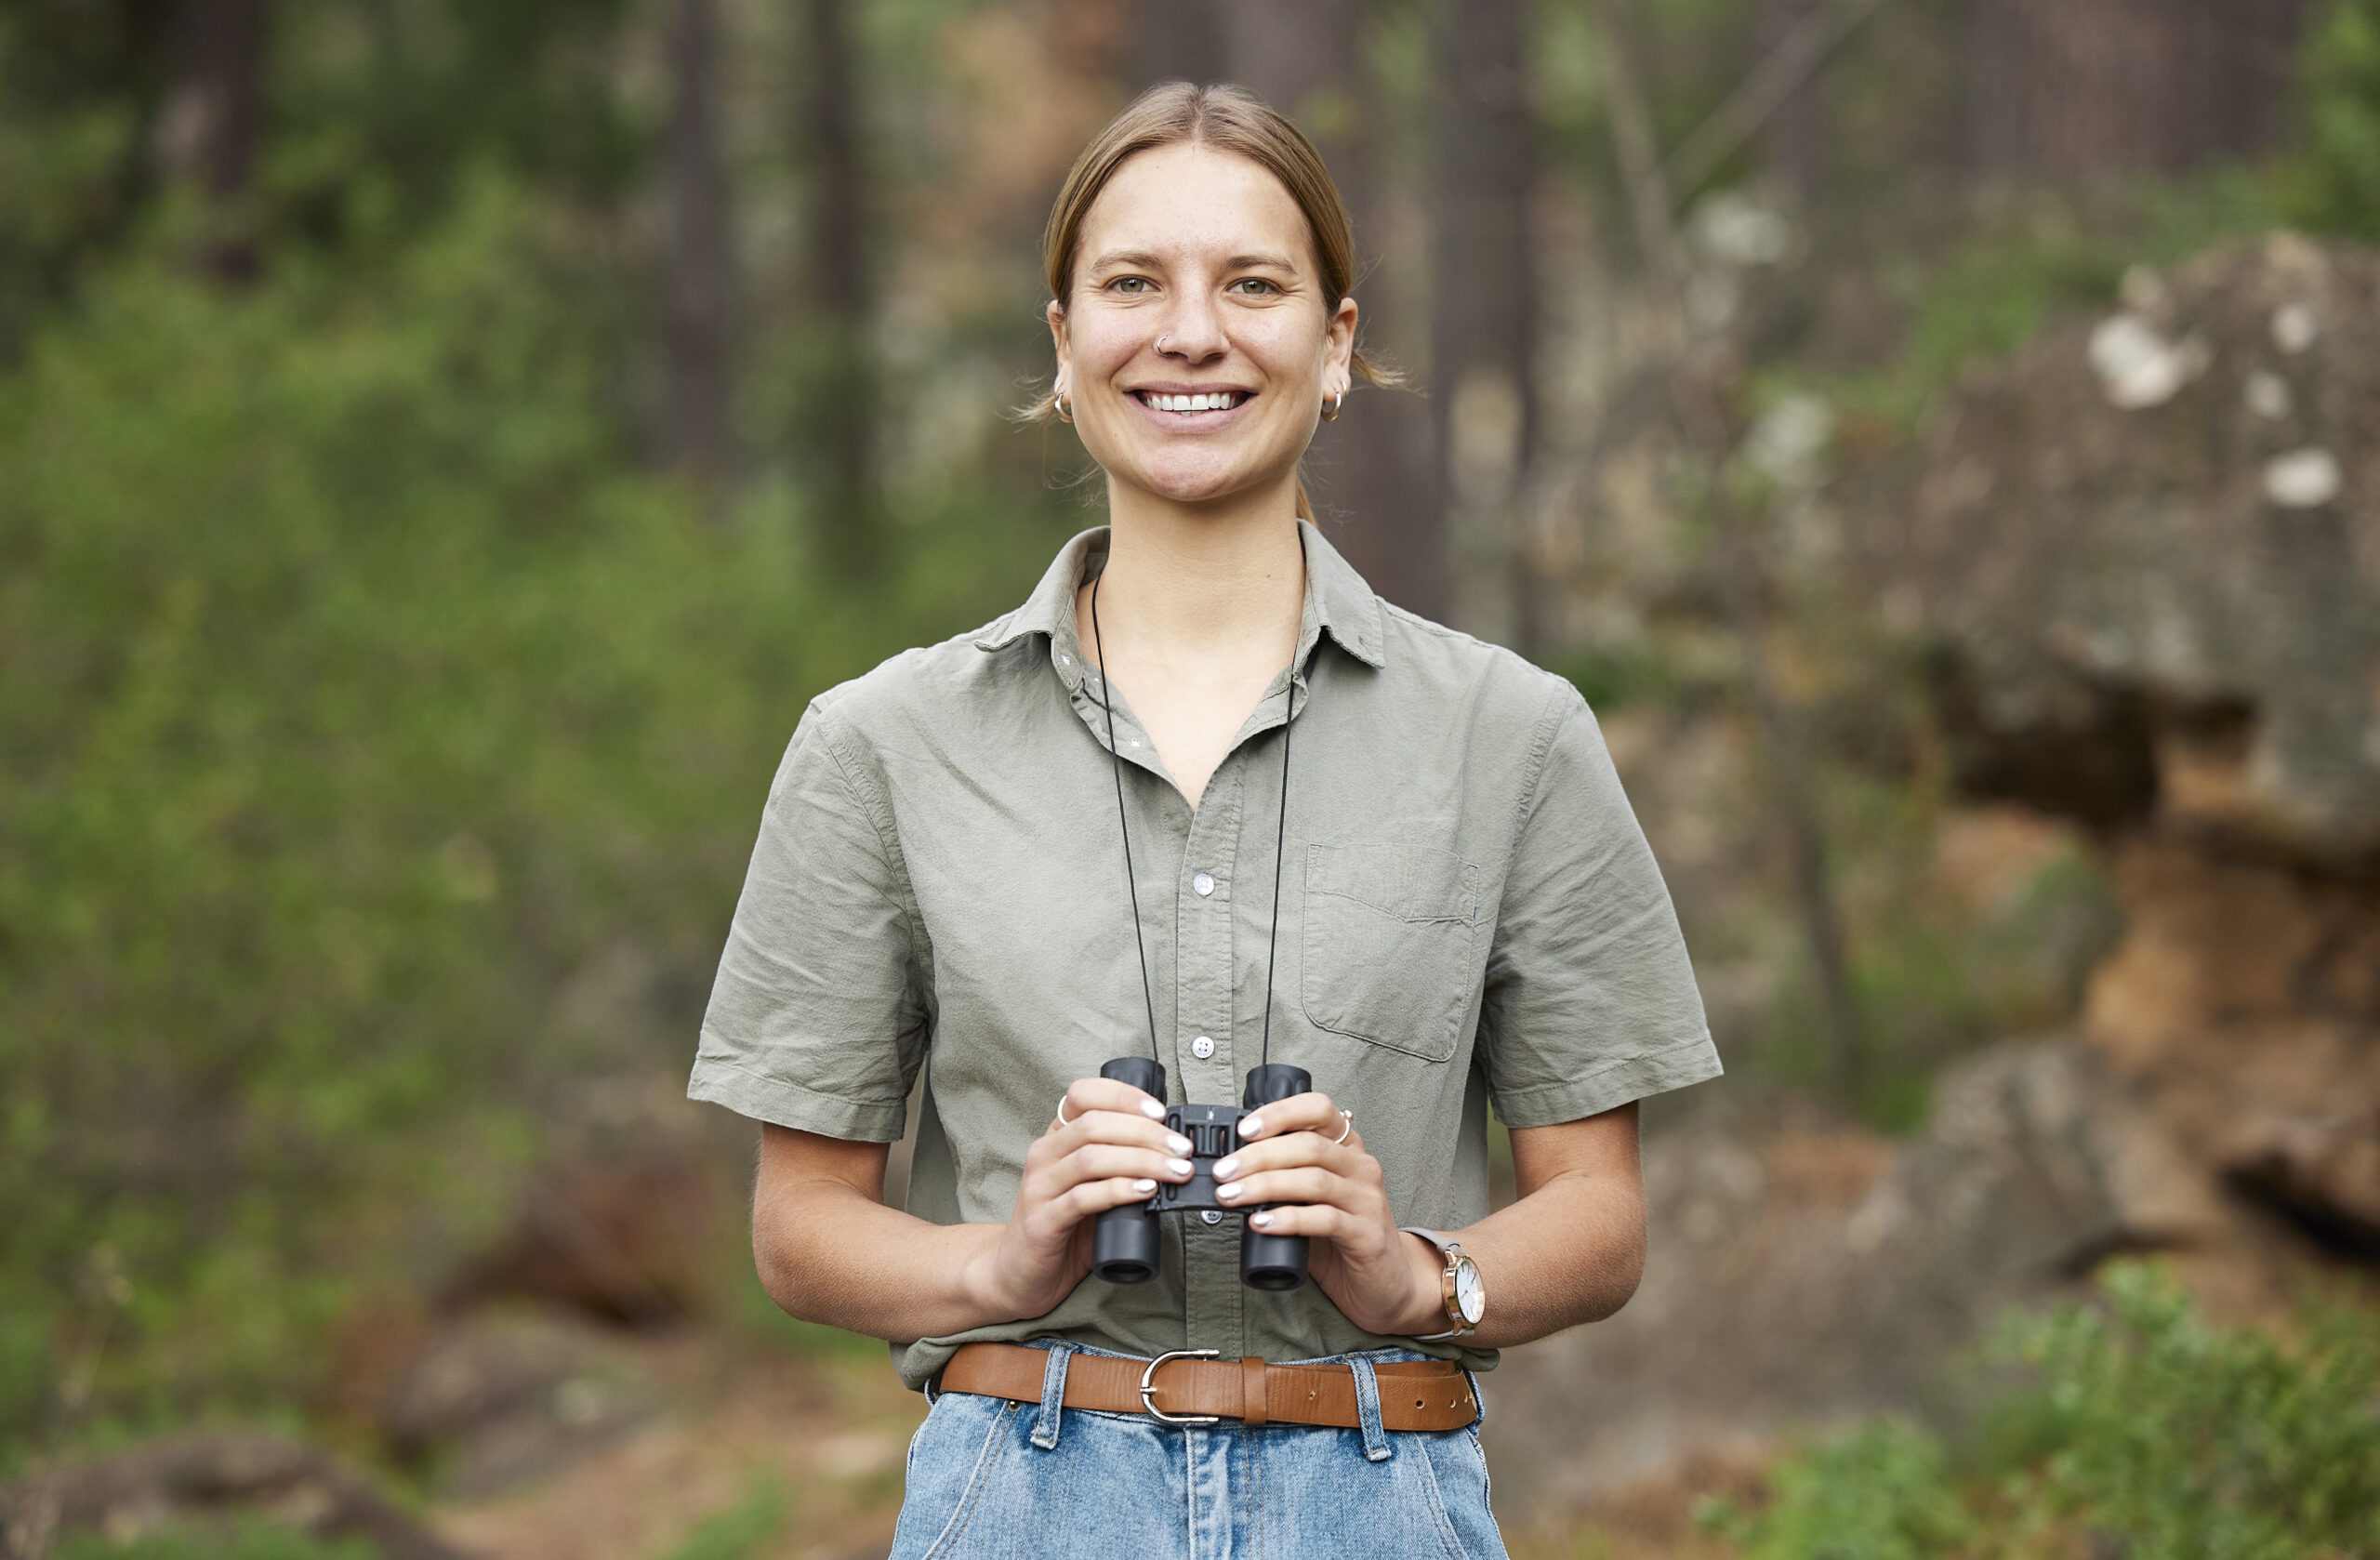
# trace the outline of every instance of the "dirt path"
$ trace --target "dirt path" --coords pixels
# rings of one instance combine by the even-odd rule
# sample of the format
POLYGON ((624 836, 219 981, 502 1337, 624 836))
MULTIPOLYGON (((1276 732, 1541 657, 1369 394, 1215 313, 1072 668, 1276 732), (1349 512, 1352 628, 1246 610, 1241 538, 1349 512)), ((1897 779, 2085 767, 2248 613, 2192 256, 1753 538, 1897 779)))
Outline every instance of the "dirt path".
POLYGON ((654 1349, 654 1371, 672 1384, 671 1407, 575 1464, 539 1482, 487 1500, 443 1504, 432 1513, 435 1527, 454 1542, 488 1560, 851 1560, 887 1553, 899 1506, 906 1445, 926 1408, 920 1396, 903 1388, 881 1356, 819 1357, 680 1345, 654 1349))

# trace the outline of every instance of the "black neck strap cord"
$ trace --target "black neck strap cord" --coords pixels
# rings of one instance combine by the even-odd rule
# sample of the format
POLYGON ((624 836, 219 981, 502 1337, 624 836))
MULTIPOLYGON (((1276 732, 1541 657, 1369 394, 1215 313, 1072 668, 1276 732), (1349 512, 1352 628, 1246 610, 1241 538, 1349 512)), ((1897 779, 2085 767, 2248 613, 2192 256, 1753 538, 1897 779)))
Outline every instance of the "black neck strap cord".
MULTIPOLYGON (((1099 627, 1098 602, 1100 576, 1093 577, 1091 600, 1091 625, 1099 670, 1101 700, 1106 725, 1137 950, 1139 956, 1153 1060, 1162 1066, 1154 1012, 1154 1003, 1130 845, 1128 815, 1124 797, 1119 747, 1109 690, 1111 680, 1099 627)), ((1267 953, 1266 990, 1263 1037, 1263 1062, 1269 1064, 1269 1038, 1280 904, 1280 885, 1285 841, 1290 728, 1293 721, 1296 682, 1293 662, 1285 694, 1279 820, 1276 828, 1276 866, 1267 953)))

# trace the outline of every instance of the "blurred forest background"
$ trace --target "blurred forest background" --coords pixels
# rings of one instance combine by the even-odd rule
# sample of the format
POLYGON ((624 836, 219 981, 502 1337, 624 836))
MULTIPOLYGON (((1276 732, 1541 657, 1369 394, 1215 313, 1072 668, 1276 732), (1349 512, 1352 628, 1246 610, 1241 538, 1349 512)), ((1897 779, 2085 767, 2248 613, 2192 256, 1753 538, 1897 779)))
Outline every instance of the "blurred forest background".
POLYGON ((1014 602, 1100 499, 1070 435, 1009 420, 1046 365, 1039 226, 1072 154, 1142 85, 1239 80, 1294 114, 1324 148, 1355 210, 1368 340, 1413 371, 1420 393, 1362 390, 1316 447, 1310 478, 1332 537, 1384 594, 1569 674, 1597 708, 1677 897, 1730 1077, 1652 1115, 1653 1269, 1620 1319, 1531 1347, 1488 1382, 1500 1507, 1517 1553, 2380 1555, 2380 0, 12 0, 0 9, 0 1554, 880 1555, 916 1414, 872 1345, 786 1322, 757 1291, 741 1242, 749 1134, 678 1097, 769 773, 806 700, 905 646, 959 633, 1014 602))

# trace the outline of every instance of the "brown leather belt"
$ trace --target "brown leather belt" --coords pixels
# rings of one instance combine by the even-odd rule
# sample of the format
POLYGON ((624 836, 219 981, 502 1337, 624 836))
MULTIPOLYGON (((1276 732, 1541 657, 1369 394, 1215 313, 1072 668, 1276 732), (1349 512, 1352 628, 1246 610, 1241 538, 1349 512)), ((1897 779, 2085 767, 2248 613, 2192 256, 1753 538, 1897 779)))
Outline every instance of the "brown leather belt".
MULTIPOLYGON (((1355 1428, 1360 1426, 1354 1369, 1343 1364, 1273 1365, 1252 1355, 1236 1361, 1178 1353, 1152 1360, 1076 1353, 1068 1359, 1063 1406, 1115 1413, 1148 1414, 1175 1422, 1207 1422, 1228 1417, 1250 1426, 1281 1423, 1355 1428)), ((1454 1362, 1431 1360, 1374 1363, 1382 1427, 1390 1431, 1447 1431, 1470 1425, 1479 1415, 1468 1373, 1454 1362)), ((960 1346, 942 1371, 939 1389, 1038 1404, 1050 1352, 1015 1344, 974 1342, 960 1346)))

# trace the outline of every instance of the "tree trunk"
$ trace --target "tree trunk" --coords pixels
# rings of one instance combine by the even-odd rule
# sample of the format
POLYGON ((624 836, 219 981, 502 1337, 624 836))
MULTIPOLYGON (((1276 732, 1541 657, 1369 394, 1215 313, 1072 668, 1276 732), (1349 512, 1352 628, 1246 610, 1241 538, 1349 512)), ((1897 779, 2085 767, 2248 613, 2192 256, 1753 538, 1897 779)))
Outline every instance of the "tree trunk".
POLYGON ((1130 89, 1136 92, 1163 82, 1183 79, 1201 86, 1231 78, 1223 13, 1229 0, 1130 0, 1128 23, 1130 33, 1128 59, 1130 89))
POLYGON ((165 182, 196 190, 205 210, 205 226, 196 258, 202 270, 228 282, 252 279, 258 262, 256 175, 264 130, 267 51, 271 20, 271 0, 178 0, 173 14, 171 80, 157 122, 153 150, 165 182))
POLYGON ((875 575, 888 561, 889 545, 879 490, 875 443, 879 391, 870 337, 871 293, 867 267, 870 212, 860 122, 859 59, 851 27, 852 0, 804 0, 803 30, 810 65, 806 126, 812 183, 810 283, 818 311, 812 326, 817 355, 802 422, 815 501, 815 535, 822 560, 838 577, 855 580, 875 575))
MULTIPOLYGON (((1763 163, 1769 175, 1806 205, 1820 198, 1826 173, 1827 152, 1824 99, 1815 73, 1792 86, 1761 127, 1759 137, 1763 163)), ((1754 24, 1755 65, 1787 46, 1829 0, 1759 0, 1754 24)))
MULTIPOLYGON (((1375 0, 1137 0, 1132 54, 1136 86, 1171 79, 1237 82, 1291 115, 1322 152, 1351 213, 1355 237, 1361 337, 1367 348, 1409 364, 1414 355, 1404 348, 1417 323, 1396 320, 1376 278, 1382 267, 1412 268, 1421 257, 1383 254, 1387 194, 1373 143, 1381 108, 1363 64, 1363 46, 1375 0)), ((1445 525, 1430 456, 1432 426, 1428 403, 1413 393, 1364 389, 1351 398, 1339 420, 1321 428, 1304 468, 1321 527, 1377 591, 1402 606, 1435 619, 1448 616, 1453 596, 1445 525)))
POLYGON ((719 123, 721 42, 718 0, 670 0, 667 20, 667 52, 673 88, 667 146, 669 228, 665 293, 666 371, 665 443, 668 462, 698 486, 707 513, 718 514, 733 462, 732 402, 735 364, 731 334, 734 290, 734 245, 719 123))
POLYGON ((2266 153, 2281 144, 2308 5, 2300 0, 1974 0, 1970 55, 1974 155, 1990 173, 2060 176, 2184 171, 2215 161, 2266 153))
POLYGON ((1536 302, 1527 210, 1533 172, 1533 125, 1526 88, 1527 7, 1523 0, 1440 0, 1435 52, 1440 74, 1433 190, 1433 293, 1432 353, 1436 482, 1466 575, 1462 615, 1483 631, 1526 651, 1534 635, 1522 510, 1537 430, 1532 358, 1536 302))

